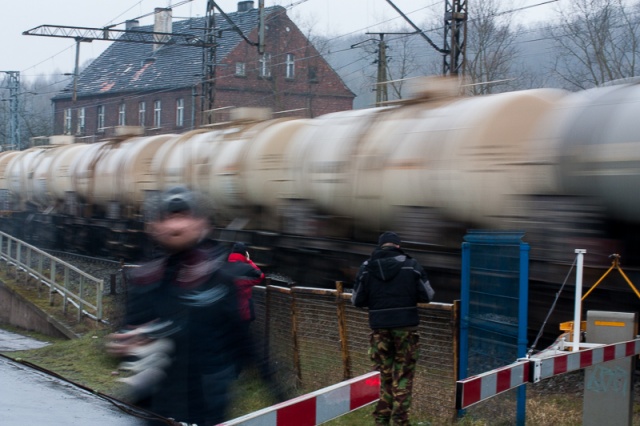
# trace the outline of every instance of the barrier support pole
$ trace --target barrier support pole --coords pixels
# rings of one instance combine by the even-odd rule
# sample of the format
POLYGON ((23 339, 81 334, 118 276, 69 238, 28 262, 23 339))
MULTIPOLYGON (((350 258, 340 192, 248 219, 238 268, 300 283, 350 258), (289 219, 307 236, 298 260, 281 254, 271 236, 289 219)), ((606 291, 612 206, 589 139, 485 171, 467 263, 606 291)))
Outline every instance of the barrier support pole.
POLYGON ((580 347, 581 317, 582 286, 583 276, 583 262, 586 251, 585 249, 574 249, 577 256, 576 281, 575 292, 574 317, 573 328, 573 342, 572 351, 575 352, 579 351, 580 347))

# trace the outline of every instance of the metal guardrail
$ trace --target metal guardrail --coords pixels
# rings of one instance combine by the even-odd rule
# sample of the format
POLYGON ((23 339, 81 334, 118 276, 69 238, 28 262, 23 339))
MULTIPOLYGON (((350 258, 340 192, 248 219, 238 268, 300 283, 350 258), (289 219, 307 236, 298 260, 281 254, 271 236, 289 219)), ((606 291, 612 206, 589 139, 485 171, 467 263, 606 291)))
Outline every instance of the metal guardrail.
POLYGON ((62 307, 65 314, 69 303, 78 309, 77 319, 80 320, 81 315, 85 315, 97 321, 103 321, 103 306, 102 299, 104 288, 104 280, 92 276, 72 265, 33 246, 0 231, 0 258, 11 264, 27 273, 27 280, 30 275, 49 288, 49 304, 53 304, 54 293, 60 294, 63 299, 62 307))

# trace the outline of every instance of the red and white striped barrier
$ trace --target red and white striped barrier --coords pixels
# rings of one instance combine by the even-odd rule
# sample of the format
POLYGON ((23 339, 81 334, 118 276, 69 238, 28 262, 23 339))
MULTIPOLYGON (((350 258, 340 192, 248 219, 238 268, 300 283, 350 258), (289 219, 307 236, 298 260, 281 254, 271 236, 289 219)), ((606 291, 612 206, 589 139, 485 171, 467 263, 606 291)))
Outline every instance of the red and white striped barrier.
POLYGON ((535 383, 553 376, 578 370, 605 362, 640 354, 640 338, 634 340, 605 345, 574 352, 567 352, 543 358, 520 359, 513 364, 458 381, 456 388, 456 409, 462 409, 516 387, 528 383, 535 383))
POLYGON ((380 379, 379 372, 372 372, 337 384, 252 413, 221 424, 223 426, 314 426, 322 423, 374 402, 379 399, 380 379))
POLYGON ((491 397, 526 383, 529 381, 529 374, 530 362, 527 360, 515 362, 516 363, 458 381, 456 388, 456 409, 460 410, 491 397))
POLYGON ((601 363, 640 354, 640 338, 635 340, 605 345, 589 349, 562 354, 547 358, 531 358, 531 362, 534 363, 532 382, 536 383, 541 380, 546 379, 555 375, 566 373, 589 367, 601 363))

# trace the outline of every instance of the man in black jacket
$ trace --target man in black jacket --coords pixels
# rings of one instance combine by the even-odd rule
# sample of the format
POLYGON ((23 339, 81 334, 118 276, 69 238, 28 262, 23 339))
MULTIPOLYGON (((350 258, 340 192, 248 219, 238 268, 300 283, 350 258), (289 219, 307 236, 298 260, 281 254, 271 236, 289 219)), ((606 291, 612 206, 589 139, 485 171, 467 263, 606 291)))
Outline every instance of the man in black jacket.
POLYGON ((370 258, 363 263, 358 272, 351 301, 356 307, 369 307, 369 323, 372 330, 369 353, 381 378, 380 398, 373 414, 377 425, 388 425, 392 420, 394 425, 408 425, 413 381, 418 353, 419 336, 417 331, 419 320, 417 303, 430 303, 434 294, 424 270, 417 261, 402 251, 400 247, 401 241, 398 235, 392 232, 385 232, 379 236, 378 246, 373 252, 370 258))
MULTIPOLYGON (((110 353, 126 359, 119 368, 134 374, 119 380, 126 384, 130 399, 144 408, 176 421, 208 426, 224 422, 230 394, 229 388, 235 377, 235 367, 239 349, 238 334, 239 320, 237 294, 233 279, 225 270, 227 250, 208 236, 210 229, 207 206, 201 195, 181 186, 164 191, 155 205, 150 204, 148 230, 151 236, 166 251, 165 255, 130 271, 128 281, 127 309, 124 329, 109 336, 107 347, 110 353)), ((161 423, 150 419, 148 425, 161 423)))

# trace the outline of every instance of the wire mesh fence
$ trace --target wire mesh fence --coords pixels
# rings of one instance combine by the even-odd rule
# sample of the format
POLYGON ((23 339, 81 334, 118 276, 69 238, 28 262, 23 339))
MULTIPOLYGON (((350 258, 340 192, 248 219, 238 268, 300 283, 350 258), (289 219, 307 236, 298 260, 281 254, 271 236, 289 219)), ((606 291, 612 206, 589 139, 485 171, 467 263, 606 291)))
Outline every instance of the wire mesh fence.
MULTIPOLYGON (((351 294, 342 292, 340 287, 336 290, 299 287, 286 288, 269 286, 254 288, 253 297, 256 310, 256 319, 252 324, 252 333, 258 340, 265 356, 262 362, 270 362, 273 368, 277 370, 278 382, 289 386, 288 393, 302 394, 322 388, 372 371, 373 365, 368 356, 370 333, 367 311, 352 306, 350 302, 351 294)), ((457 304, 426 304, 419 306, 421 321, 419 328, 420 342, 420 351, 414 384, 412 411, 440 423, 448 423, 455 419, 455 383, 457 375, 457 304)))

